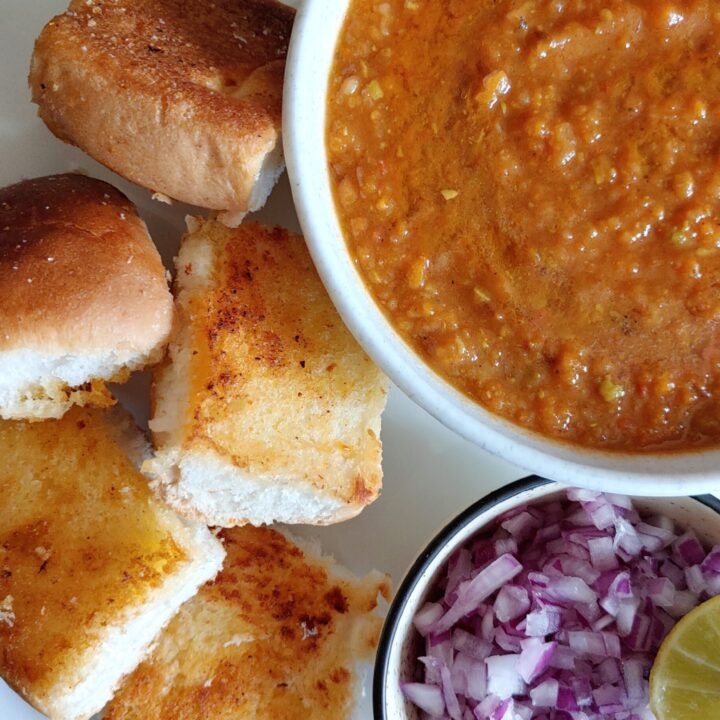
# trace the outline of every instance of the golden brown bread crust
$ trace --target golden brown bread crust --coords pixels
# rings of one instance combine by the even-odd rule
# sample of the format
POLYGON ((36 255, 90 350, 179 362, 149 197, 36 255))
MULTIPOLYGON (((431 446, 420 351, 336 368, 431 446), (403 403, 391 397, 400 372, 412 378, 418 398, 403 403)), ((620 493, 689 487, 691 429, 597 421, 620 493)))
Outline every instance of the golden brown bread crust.
POLYGON ((10 614, 0 615, 0 675, 39 709, 49 712, 58 693, 68 692, 84 672, 105 628, 121 620, 126 610, 141 606, 148 594, 188 559, 171 534, 178 523, 170 513, 152 501, 147 484, 127 454, 126 442, 133 442, 138 431, 122 413, 74 408, 62 420, 39 423, 0 421, 0 497, 4 506, 0 518, 0 602, 10 609, 10 614))
POLYGON ((160 257, 133 205, 123 194, 104 182, 80 175, 66 174, 24 181, 0 190, 0 350, 29 349, 49 353, 100 352, 117 351, 145 355, 164 343, 171 329, 173 313, 172 302, 160 257))
POLYGON ((199 3, 188 0, 73 0, 68 11, 49 22, 36 42, 29 80, 40 115, 54 134, 66 141, 77 145, 108 167, 140 185, 182 201, 211 209, 237 211, 247 210, 262 163, 280 142, 281 98, 285 56, 295 11, 274 0, 219 0, 199 3))
POLYGON ((236 720, 243 717, 258 720, 338 720, 350 717, 356 686, 355 663, 372 660, 382 619, 374 612, 380 595, 389 596, 388 579, 376 573, 364 579, 340 579, 328 574, 328 563, 312 558, 274 529, 248 527, 222 531, 227 555, 223 571, 184 606, 163 634, 151 657, 132 674, 103 714, 104 720, 180 720, 236 720))

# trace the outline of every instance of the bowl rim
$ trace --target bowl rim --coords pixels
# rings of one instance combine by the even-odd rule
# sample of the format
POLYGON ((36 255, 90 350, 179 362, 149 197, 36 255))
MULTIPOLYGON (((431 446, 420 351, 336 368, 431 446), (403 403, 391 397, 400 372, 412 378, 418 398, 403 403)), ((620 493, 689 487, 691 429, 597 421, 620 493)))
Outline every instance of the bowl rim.
POLYGON ((496 415, 463 394, 428 365, 393 326, 365 284, 350 254, 340 223, 331 186, 326 147, 327 91, 336 43, 350 0, 305 0, 297 13, 288 49, 283 99, 283 147, 294 202, 313 262, 340 316, 363 348, 407 396, 457 434, 506 461, 553 480, 606 492, 624 492, 630 479, 633 484, 633 494, 649 496, 684 496, 717 491, 720 486, 720 446, 665 453, 633 453, 611 452, 565 443, 524 428, 496 415))
MULTIPOLYGON (((553 481, 536 475, 529 475, 489 493, 472 504, 447 523, 438 531, 413 562, 405 574, 391 603, 385 619, 377 647, 373 678, 372 700, 374 720, 388 720, 386 709, 386 681, 390 656, 398 631, 398 625, 407 605, 410 596, 417 587, 423 574, 452 539, 480 515, 487 512, 496 506, 526 491, 530 491, 553 483, 553 481)), ((693 495, 689 497, 720 514, 720 499, 711 495, 693 495)), ((558 489, 562 489, 563 485, 558 485, 558 489)))

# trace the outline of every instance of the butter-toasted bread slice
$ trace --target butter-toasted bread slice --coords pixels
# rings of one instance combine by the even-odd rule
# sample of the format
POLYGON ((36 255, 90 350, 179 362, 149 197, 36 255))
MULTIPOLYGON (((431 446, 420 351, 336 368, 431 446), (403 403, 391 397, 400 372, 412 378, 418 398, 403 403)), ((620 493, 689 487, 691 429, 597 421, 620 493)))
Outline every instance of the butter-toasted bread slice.
POLYGON ((274 0, 217 0, 211 3, 180 0, 72 0, 68 11, 50 21, 36 42, 29 80, 41 117, 56 136, 79 147, 112 170, 145 187, 184 202, 236 214, 259 208, 264 202, 283 167, 280 137, 281 103, 284 64, 294 11, 274 0))
POLYGON ((247 527, 222 531, 228 558, 221 573, 182 608, 160 639, 151 656, 129 677, 104 713, 103 720, 176 720, 180 718, 211 720, 235 720, 242 717, 259 720, 346 720, 351 717, 362 664, 372 660, 382 622, 377 611, 378 598, 389 594, 388 579, 376 572, 357 580, 309 547, 301 548, 274 529, 247 527))
POLYGON ((3 502, 0 523, 0 675, 31 704, 54 720, 78 720, 90 717, 106 704, 122 677, 133 670, 143 658, 154 638, 189 597, 219 570, 224 554, 221 545, 205 527, 182 521, 153 498, 137 466, 148 449, 141 434, 119 407, 109 411, 73 408, 62 419, 36 423, 0 420, 0 496, 3 502))
POLYGON ((170 345, 170 361, 155 374, 153 430, 158 454, 145 467, 165 500, 178 512, 223 527, 274 522, 326 524, 350 518, 378 496, 381 485, 380 416, 386 400, 387 380, 345 328, 316 273, 303 239, 278 228, 271 230, 251 223, 232 230, 214 221, 191 221, 192 230, 183 240, 177 262, 176 295, 180 326, 170 345))

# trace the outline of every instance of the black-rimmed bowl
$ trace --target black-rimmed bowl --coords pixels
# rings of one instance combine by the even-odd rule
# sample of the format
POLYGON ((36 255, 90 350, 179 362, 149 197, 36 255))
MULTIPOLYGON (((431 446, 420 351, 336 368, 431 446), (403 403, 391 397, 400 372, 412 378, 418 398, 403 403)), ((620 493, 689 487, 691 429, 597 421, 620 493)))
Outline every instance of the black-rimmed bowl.
MULTIPOLYGON (((404 698, 400 688, 401 683, 415 681, 417 658, 420 654, 420 639, 412 623, 413 617, 426 600, 451 555, 478 534, 492 527, 497 518, 515 507, 549 500, 564 493, 567 487, 536 476, 531 476, 517 481, 486 496, 468 508, 444 527, 421 553, 404 578, 390 607, 379 643, 373 683, 373 703, 375 720, 418 720, 418 710, 404 698)), ((710 496, 666 498, 634 497, 630 485, 627 491, 640 512, 662 514, 674 520, 679 527, 692 528, 701 540, 711 545, 720 544, 720 500, 710 496)))

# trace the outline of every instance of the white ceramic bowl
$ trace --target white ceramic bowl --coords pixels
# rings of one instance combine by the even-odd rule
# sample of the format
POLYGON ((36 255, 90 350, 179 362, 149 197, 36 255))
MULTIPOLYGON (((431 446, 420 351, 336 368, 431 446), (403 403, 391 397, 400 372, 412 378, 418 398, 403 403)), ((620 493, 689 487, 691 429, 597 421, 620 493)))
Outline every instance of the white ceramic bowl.
MULTIPOLYGON (((498 517, 517 506, 550 500, 564 492, 564 487, 537 477, 530 477, 518 481, 483 498, 449 523, 428 545, 408 572, 391 605, 380 640, 374 675, 373 702, 375 720, 418 720, 419 714, 416 708, 405 699, 400 689, 400 683, 413 681, 418 655, 418 637, 412 624, 412 619, 425 602, 429 592, 452 554, 480 532, 493 526, 498 517)), ((634 497, 635 507, 642 512, 662 514, 674 520, 679 527, 692 528, 701 540, 710 545, 720 544, 720 501, 710 496, 700 497, 662 498, 634 497)))
POLYGON ((283 117, 285 154, 297 212, 312 256, 324 283, 347 326, 370 355, 411 399, 457 433, 505 460, 552 479, 598 490, 657 496, 677 496, 720 491, 720 449, 669 454, 633 454, 605 453, 562 444, 521 428, 483 409, 433 372, 399 336, 372 298, 352 261, 337 218, 328 169, 325 142, 327 85, 337 39, 350 0, 304 0, 295 22, 287 63, 283 117))

